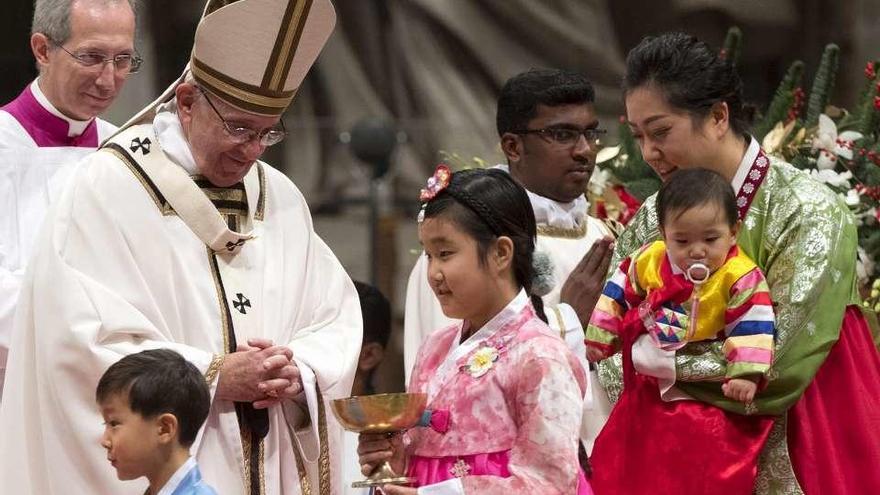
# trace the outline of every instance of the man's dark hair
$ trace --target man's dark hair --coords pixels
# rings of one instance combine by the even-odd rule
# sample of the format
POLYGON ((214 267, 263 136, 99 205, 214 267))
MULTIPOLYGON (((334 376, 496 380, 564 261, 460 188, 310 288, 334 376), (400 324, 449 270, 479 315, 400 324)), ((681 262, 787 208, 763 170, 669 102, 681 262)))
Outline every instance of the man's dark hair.
POLYGON ((666 225, 667 215, 676 212, 682 213, 693 208, 709 204, 715 204, 724 212, 728 224, 731 228, 738 222, 738 210, 733 189, 729 182, 721 175, 708 169, 697 168, 695 169, 681 169, 675 172, 659 191, 656 204, 658 218, 661 227, 666 225))
POLYGON ((743 103, 743 84, 734 64, 729 60, 721 57, 718 52, 696 37, 682 33, 665 33, 659 36, 647 36, 628 53, 626 61, 626 73, 623 80, 623 89, 625 95, 636 89, 652 85, 663 93, 671 106, 687 112, 695 122, 706 117, 716 103, 724 102, 728 105, 730 126, 739 136, 747 136, 750 117, 743 103))
POLYGON ((173 414, 177 419, 179 427, 178 441, 184 448, 192 445, 200 428, 208 416, 210 405, 210 393, 205 379, 199 370, 175 351, 167 349, 155 349, 140 352, 126 356, 110 366, 100 379, 96 391, 96 400, 100 405, 116 394, 127 394, 129 409, 145 418, 152 418, 165 413, 173 414))
POLYGON ((374 342, 379 344, 385 349, 389 340, 391 325, 391 310, 390 303, 386 297, 374 286, 358 281, 354 281, 360 301, 363 323, 363 344, 374 342))
POLYGON ((525 130, 529 121, 536 116, 538 104, 552 107, 570 104, 588 104, 594 101, 594 90, 588 79, 582 74, 572 71, 553 69, 532 69, 509 79, 503 86, 497 103, 496 124, 499 138, 505 133, 525 130))

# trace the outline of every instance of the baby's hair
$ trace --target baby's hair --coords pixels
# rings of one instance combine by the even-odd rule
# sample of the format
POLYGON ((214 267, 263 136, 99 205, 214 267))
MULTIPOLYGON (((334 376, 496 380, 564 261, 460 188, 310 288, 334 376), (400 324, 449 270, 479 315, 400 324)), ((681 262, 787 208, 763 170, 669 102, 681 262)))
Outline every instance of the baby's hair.
POLYGON ((210 393, 205 379, 199 370, 175 351, 167 349, 154 349, 127 355, 109 367, 100 379, 96 391, 96 401, 101 405, 115 395, 127 395, 129 409, 145 418, 153 418, 161 414, 170 413, 177 418, 179 429, 178 441, 184 448, 192 445, 200 428, 208 416, 210 405, 210 393))
POLYGON ((444 189, 425 205, 424 219, 440 217, 455 224, 476 241, 480 265, 484 266, 492 243, 500 236, 507 236, 514 242, 513 270, 516 281, 530 295, 538 317, 547 322, 541 299, 531 292, 534 273, 533 258, 535 249, 536 227, 534 213, 526 191, 504 171, 497 169, 472 169, 457 172, 453 174, 448 187, 444 189))
POLYGON ((659 223, 661 227, 665 226, 670 214, 677 213, 676 217, 688 210, 708 204, 715 204, 725 213, 727 224, 731 227, 736 225, 738 218, 738 211, 734 192, 729 182, 722 175, 710 170, 701 168, 677 170, 661 188, 658 194, 656 204, 659 223))

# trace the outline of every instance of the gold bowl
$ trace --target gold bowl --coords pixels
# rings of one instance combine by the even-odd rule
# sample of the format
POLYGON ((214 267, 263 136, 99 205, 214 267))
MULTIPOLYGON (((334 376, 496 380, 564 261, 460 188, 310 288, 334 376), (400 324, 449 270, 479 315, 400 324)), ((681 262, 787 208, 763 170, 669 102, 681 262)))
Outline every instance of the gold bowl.
MULTIPOLYGON (((378 434, 392 434, 417 425, 426 407, 428 395, 420 393, 392 393, 364 396, 355 396, 331 401, 331 409, 343 428, 352 432, 378 434)), ((395 472, 387 460, 377 466, 366 480, 356 481, 350 486, 357 488, 379 486, 387 484, 406 485, 415 482, 415 478, 402 476, 395 472)))
POLYGON ((425 409, 428 395, 420 393, 389 393, 364 396, 355 396, 342 399, 336 399, 331 402, 331 407, 337 419, 346 430, 359 433, 389 433, 404 430, 415 426, 420 419, 425 409))

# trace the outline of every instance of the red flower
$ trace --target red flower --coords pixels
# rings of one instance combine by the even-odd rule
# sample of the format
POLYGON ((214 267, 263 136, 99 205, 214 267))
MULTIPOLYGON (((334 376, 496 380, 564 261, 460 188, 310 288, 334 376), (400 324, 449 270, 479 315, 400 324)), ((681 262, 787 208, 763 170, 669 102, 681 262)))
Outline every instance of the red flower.
POLYGON ((439 164, 436 168, 434 174, 427 180, 427 187, 420 190, 420 201, 424 203, 431 200, 440 192, 449 186, 451 179, 452 172, 450 171, 449 167, 444 164, 439 164))

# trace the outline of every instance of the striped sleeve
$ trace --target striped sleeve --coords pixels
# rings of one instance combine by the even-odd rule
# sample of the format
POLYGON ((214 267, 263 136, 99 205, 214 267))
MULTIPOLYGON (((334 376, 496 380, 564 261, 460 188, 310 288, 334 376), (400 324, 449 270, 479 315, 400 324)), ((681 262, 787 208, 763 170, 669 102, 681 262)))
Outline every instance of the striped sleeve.
POLYGON ((585 343, 589 347, 599 349, 605 357, 610 357, 616 350, 618 344, 620 325, 629 307, 625 297, 625 289, 627 282, 627 275, 630 265, 630 258, 626 258, 608 280, 597 302, 587 327, 585 343))
POLYGON ((768 285, 760 269, 756 267, 732 285, 729 303, 725 315, 725 340, 722 350, 727 361, 727 378, 734 378, 749 375, 764 375, 772 364, 775 329, 775 319, 768 285))

